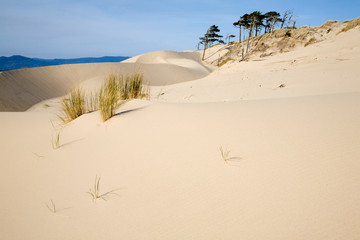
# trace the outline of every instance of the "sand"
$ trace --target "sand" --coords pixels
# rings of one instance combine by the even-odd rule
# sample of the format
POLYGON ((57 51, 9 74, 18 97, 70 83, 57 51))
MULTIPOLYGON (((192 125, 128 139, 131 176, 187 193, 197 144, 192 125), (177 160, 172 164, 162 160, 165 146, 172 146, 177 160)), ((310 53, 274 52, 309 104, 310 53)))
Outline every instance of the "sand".
MULTIPOLYGON (((359 82, 360 32, 357 28, 312 45, 286 53, 247 62, 233 62, 216 69, 200 61, 198 52, 158 52, 141 55, 118 64, 72 65, 22 70, 11 73, 14 77, 19 74, 18 86, 11 85, 14 91, 27 92, 36 98, 38 92, 52 98, 38 103, 25 112, 0 112, 0 174, 2 178, 0 185, 0 239, 192 239, 196 240, 227 239, 269 240, 290 239, 357 239, 360 235, 360 87, 359 82), (79 84, 88 89, 94 88, 110 68, 133 69, 136 64, 142 64, 143 69, 147 69, 151 86, 151 100, 132 100, 118 108, 116 116, 103 124, 99 112, 88 113, 63 126, 55 115, 59 113, 59 100, 57 94, 79 84), (93 201, 87 191, 92 188, 96 176, 101 176, 100 193, 115 191, 104 199, 93 201), (50 85, 45 78, 33 77, 31 83, 39 87, 23 85, 32 75, 54 76, 50 85), (53 150, 50 140, 60 130, 60 147, 53 150), (229 151, 229 161, 222 160, 219 147, 229 151), (51 212, 46 205, 51 206, 51 200, 56 206, 56 213, 51 212), (73 75, 77 68, 79 79, 63 77, 73 75), (65 71, 63 75, 55 71, 65 71)), ((24 109, 27 101, 13 97, 13 110, 24 109)))

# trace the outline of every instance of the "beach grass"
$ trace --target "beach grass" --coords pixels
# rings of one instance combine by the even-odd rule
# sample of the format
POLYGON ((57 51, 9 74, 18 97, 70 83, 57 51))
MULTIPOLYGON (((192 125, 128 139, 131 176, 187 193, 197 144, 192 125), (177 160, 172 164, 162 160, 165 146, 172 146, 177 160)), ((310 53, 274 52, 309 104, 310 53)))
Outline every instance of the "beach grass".
POLYGON ((231 158, 229 158, 230 150, 224 149, 221 145, 219 148, 221 154, 222 160, 226 162, 227 161, 231 158))
POLYGON ((54 134, 56 135, 52 137, 52 143, 51 141, 52 145, 53 150, 54 149, 58 149, 60 146, 60 131, 58 131, 54 134))
POLYGON ((100 90, 99 95, 99 108, 102 119, 104 122, 109 119, 115 114, 115 110, 120 104, 120 85, 119 76, 121 75, 109 74, 104 84, 100 90))
POLYGON ((59 116, 61 120, 65 123, 72 121, 86 112, 85 107, 85 96, 83 92, 80 88, 75 88, 77 89, 72 89, 69 94, 62 99, 62 116, 59 116))
POLYGON ((118 195, 115 192, 118 190, 116 189, 103 193, 102 195, 100 192, 100 177, 97 176, 96 175, 94 185, 92 190, 91 187, 87 193, 91 196, 91 197, 94 202, 96 202, 96 200, 101 199, 106 200, 106 198, 111 194, 113 194, 118 195))
POLYGON ((144 84, 144 74, 137 70, 134 74, 124 76, 124 75, 120 73, 118 74, 110 73, 107 77, 104 84, 100 90, 98 100, 98 104, 102 119, 104 122, 114 116, 116 108, 120 105, 127 100, 134 99, 142 99, 144 98, 149 99, 150 93, 150 88, 144 84))
POLYGON ((51 204, 46 204, 46 206, 49 210, 50 212, 55 213, 57 212, 56 206, 53 201, 54 200, 51 200, 51 204))
POLYGON ((360 17, 358 18, 357 18, 348 22, 346 26, 339 32, 338 31, 337 35, 343 32, 346 32, 358 26, 360 26, 360 17))
POLYGON ((316 42, 316 38, 312 37, 314 38, 309 39, 309 41, 307 41, 304 45, 304 47, 308 47, 307 46, 312 44, 316 42))
POLYGON ((111 73, 106 76, 105 81, 101 88, 98 91, 85 94, 81 88, 72 89, 69 94, 63 97, 61 104, 62 108, 62 114, 57 116, 65 123, 67 123, 86 113, 100 110, 101 117, 104 122, 111 118, 115 114, 115 110, 123 103, 127 100, 134 99, 150 99, 150 87, 146 84, 144 84, 144 74, 137 70, 136 72, 125 76, 121 73, 117 74, 111 73))

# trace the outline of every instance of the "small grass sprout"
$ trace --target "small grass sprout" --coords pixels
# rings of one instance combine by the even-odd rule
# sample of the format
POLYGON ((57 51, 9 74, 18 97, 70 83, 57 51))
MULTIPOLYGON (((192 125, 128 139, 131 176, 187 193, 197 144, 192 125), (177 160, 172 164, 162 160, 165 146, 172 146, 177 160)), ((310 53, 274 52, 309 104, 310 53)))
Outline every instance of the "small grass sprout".
POLYGON ((51 200, 51 204, 46 204, 46 206, 49 210, 50 212, 55 213, 57 212, 56 206, 53 201, 54 200, 51 200))
POLYGON ((111 194, 113 194, 118 195, 115 192, 118 190, 116 189, 112 190, 102 194, 100 192, 100 177, 97 176, 96 175, 94 185, 92 190, 91 187, 87 193, 91 196, 93 201, 96 202, 97 199, 101 199, 106 200, 106 198, 111 194))
POLYGON ((223 161, 227 163, 227 162, 232 161, 240 160, 242 158, 230 156, 230 153, 231 151, 227 149, 224 149, 221 145, 219 148, 221 155, 223 161))
POLYGON ((52 148, 54 149, 58 149, 60 146, 60 131, 58 131, 54 134, 56 135, 52 137, 52 148))
POLYGON ((229 158, 230 150, 225 150, 221 145, 219 148, 221 155, 221 156, 223 160, 224 161, 226 162, 229 158))

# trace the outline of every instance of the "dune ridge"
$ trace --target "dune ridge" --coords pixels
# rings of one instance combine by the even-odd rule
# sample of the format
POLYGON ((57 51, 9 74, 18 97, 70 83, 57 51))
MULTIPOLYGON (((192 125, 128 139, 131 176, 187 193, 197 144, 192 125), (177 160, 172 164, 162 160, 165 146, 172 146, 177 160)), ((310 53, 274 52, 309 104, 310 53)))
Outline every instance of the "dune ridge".
POLYGON ((101 63, 77 64, 54 66, 6 71, 0 73, 0 111, 24 111, 35 104, 45 100, 62 96, 68 92, 73 88, 82 84, 86 87, 85 81, 92 82, 92 86, 100 86, 106 75, 112 72, 121 72, 124 74, 131 73, 139 70, 144 73, 144 79, 150 86, 167 85, 201 78, 209 74, 211 70, 203 65, 200 60, 197 53, 178 53, 169 51, 159 52, 146 54, 135 62, 127 61, 119 63, 101 63), (151 62, 150 58, 164 59, 160 65, 158 61, 151 62))

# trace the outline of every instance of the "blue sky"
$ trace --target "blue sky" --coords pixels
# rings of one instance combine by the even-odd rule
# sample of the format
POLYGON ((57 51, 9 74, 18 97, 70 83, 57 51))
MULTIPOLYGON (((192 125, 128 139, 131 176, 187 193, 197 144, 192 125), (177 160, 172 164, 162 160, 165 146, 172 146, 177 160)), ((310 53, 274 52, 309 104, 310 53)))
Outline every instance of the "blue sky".
POLYGON ((293 9, 297 19, 297 26, 307 25, 318 26, 328 20, 338 20, 342 21, 355 18, 360 16, 360 0, 305 0, 301 1, 283 0, 259 0, 255 1, 231 0, 172 0, 168 1, 154 0, 150 1, 140 0, 0 0, 0 56, 22 55, 30 57, 51 58, 95 57, 106 56, 133 56, 148 52, 162 50, 174 50, 178 51, 195 49, 200 38, 212 24, 218 25, 222 35, 231 34, 237 35, 237 30, 231 24, 237 20, 239 16, 257 10, 262 12, 275 11, 282 13, 288 9, 293 9))

